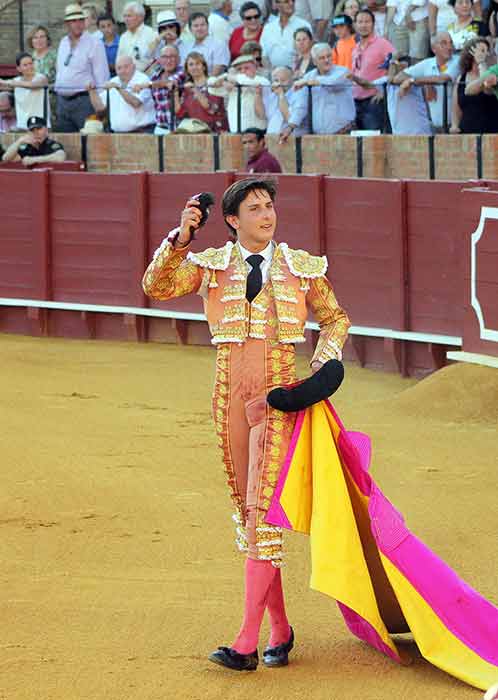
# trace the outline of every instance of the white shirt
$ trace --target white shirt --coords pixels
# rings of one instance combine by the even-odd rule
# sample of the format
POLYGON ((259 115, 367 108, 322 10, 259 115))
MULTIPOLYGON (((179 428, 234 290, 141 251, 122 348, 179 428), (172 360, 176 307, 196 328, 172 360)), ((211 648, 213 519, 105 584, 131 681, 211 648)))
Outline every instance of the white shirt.
POLYGON ((229 21, 216 12, 211 12, 208 17, 209 33, 214 39, 228 45, 229 38, 233 30, 229 21))
MULTIPOLYGON (((440 70, 437 64, 437 59, 433 57, 424 60, 404 70, 406 74, 416 79, 435 76, 444 74, 440 70)), ((444 89, 443 85, 434 85, 436 91, 437 99, 428 102, 430 112, 433 125, 439 128, 443 127, 443 107, 444 89)), ((459 57, 455 54, 450 60, 447 65, 445 73, 451 76, 453 83, 447 84, 448 123, 451 121, 452 92, 453 84, 459 73, 459 57)))
POLYGON ((311 25, 305 20, 293 14, 288 23, 283 30, 279 18, 266 24, 261 35, 260 42, 263 52, 263 57, 267 58, 272 68, 286 66, 291 68, 294 64, 296 54, 294 46, 294 33, 296 29, 305 27, 312 31, 311 25))
POLYGON ((449 24, 456 21, 457 17, 452 6, 448 2, 448 0, 430 0, 430 4, 435 6, 438 8, 437 17, 437 25, 436 30, 437 32, 446 31, 449 24))
MULTIPOLYGON (((262 274, 262 284, 265 285, 269 278, 269 272, 273 256, 273 254, 275 245, 271 240, 264 249, 257 254, 261 255, 264 259, 259 266, 262 274)), ((238 241, 237 244, 244 260, 248 273, 253 269, 251 265, 246 262, 248 257, 256 254, 244 248, 238 241)))
POLYGON ((411 17, 414 21, 418 21, 427 17, 428 17, 428 0, 387 0, 386 7, 392 7, 397 8, 392 21, 398 26, 404 24, 406 13, 410 5, 418 6, 411 13, 411 17))
MULTIPOLYGON (((256 75, 253 79, 246 75, 238 73, 236 76, 237 83, 241 85, 241 117, 240 132, 248 128, 255 128, 266 129, 268 121, 257 116, 255 110, 255 86, 260 85, 264 88, 269 88, 270 84, 266 78, 256 75)), ((230 131, 237 134, 238 92, 237 86, 229 93, 227 108, 227 113, 230 131)))
POLYGON ((126 31, 121 35, 116 60, 123 55, 130 56, 133 60, 137 69, 142 72, 151 63, 150 45, 156 36, 156 32, 149 26, 143 24, 134 32, 126 31))
POLYGON ((192 51, 196 51, 203 55, 208 65, 208 73, 211 74, 214 66, 217 65, 228 66, 230 63, 230 54, 227 43, 226 45, 210 36, 208 36, 201 42, 192 42, 185 45, 185 50, 187 55, 192 51))
MULTIPOLYGON (((126 102, 119 92, 115 89, 109 90, 110 112, 110 121, 112 130, 118 132, 129 132, 155 123, 155 109, 150 88, 142 89, 139 93, 134 93, 131 88, 136 84, 143 84, 149 81, 148 75, 136 70, 125 90, 138 99, 143 104, 137 109, 126 102)), ((106 104, 106 91, 100 91, 100 99, 106 104)), ((110 82, 117 85, 121 85, 120 79, 116 76, 110 82)))
MULTIPOLYGON (((36 89, 32 89, 20 87, 15 87, 14 94, 16 107, 17 129, 27 129, 27 121, 30 116, 35 116, 44 117, 44 111, 45 91, 43 87, 36 89)), ((51 127, 50 118, 50 109, 48 95, 47 96, 47 126, 51 127)), ((41 74, 35 74, 33 80, 37 81, 45 77, 41 74)), ((20 76, 14 78, 14 82, 25 80, 20 76)))

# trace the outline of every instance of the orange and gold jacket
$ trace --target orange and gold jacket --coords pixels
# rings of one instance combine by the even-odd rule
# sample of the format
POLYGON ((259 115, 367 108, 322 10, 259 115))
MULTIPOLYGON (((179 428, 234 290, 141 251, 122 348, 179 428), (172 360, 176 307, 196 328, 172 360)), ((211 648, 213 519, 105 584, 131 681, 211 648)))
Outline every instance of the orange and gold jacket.
POLYGON ((268 281, 250 305, 246 298, 247 269, 238 245, 228 242, 221 248, 210 248, 199 253, 188 252, 188 246, 177 250, 166 238, 156 252, 143 278, 143 289, 148 296, 162 301, 196 292, 202 296, 213 344, 236 342, 242 344, 248 337, 285 343, 305 342, 304 332, 308 305, 320 327, 320 335, 312 361, 324 362, 332 358, 341 358, 341 349, 346 339, 350 322, 345 312, 338 304, 331 286, 326 277, 327 261, 325 257, 313 256, 302 250, 292 250, 284 243, 275 244, 268 281))

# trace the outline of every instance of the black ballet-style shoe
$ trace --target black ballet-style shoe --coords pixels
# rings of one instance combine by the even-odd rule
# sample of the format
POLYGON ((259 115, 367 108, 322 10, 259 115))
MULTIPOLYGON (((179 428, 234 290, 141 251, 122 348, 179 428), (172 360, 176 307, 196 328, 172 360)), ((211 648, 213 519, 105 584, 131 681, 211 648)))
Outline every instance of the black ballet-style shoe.
POLYGON ((287 642, 274 647, 267 647, 263 653, 263 662, 266 667, 276 667, 287 666, 289 662, 288 659, 288 655, 294 645, 294 634, 293 629, 291 626, 289 639, 287 642))
POLYGON ((340 386, 344 377, 344 367, 341 361, 333 359, 328 361, 315 373, 297 385, 289 388, 279 387, 270 391, 267 396, 267 402, 274 408, 286 412, 294 412, 302 410, 331 396, 340 386))
POLYGON ((230 647, 221 646, 209 655, 208 659, 212 662, 236 671, 251 671, 256 670, 259 661, 257 648, 254 652, 247 654, 242 654, 230 647))

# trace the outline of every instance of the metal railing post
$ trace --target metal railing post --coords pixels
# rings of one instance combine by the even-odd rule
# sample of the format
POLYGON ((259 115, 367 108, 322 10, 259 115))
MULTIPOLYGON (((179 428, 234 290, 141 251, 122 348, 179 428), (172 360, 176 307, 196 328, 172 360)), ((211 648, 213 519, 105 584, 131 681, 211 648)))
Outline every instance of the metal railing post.
POLYGON ((308 116, 309 130, 310 134, 314 134, 313 125, 313 114, 312 91, 312 86, 307 86, 308 94, 308 116))

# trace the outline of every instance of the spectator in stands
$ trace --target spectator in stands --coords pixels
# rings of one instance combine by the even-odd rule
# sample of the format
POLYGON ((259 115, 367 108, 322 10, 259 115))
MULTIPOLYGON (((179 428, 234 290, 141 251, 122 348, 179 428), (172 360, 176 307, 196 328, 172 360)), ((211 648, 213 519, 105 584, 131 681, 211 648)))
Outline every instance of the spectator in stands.
POLYGON ((149 49, 151 43, 155 37, 155 31, 144 23, 145 17, 145 10, 143 5, 138 2, 130 2, 125 5, 123 12, 123 19, 127 29, 121 36, 118 49, 117 58, 123 56, 127 56, 131 57, 139 71, 144 71, 151 62, 150 50, 149 49))
POLYGON ((34 114, 47 115, 48 122, 50 125, 50 110, 48 97, 48 93, 44 88, 48 86, 48 81, 46 76, 35 72, 34 62, 32 56, 26 52, 21 52, 16 57, 16 63, 17 69, 20 75, 11 80, 0 80, 0 88, 12 89, 14 92, 17 120, 17 129, 26 130, 28 117, 34 114))
POLYGON ((27 36, 26 43, 28 48, 31 52, 34 62, 35 72, 46 76, 49 84, 53 84, 56 73, 56 65, 57 53, 55 48, 51 48, 51 39, 47 28, 42 25, 38 25, 31 30, 27 36))
POLYGON ((265 131, 257 128, 250 128, 243 131, 242 144, 248 158, 246 165, 246 172, 253 173, 281 173, 282 169, 279 162, 267 149, 265 138, 265 131))
POLYGON ((85 29, 88 33, 93 34, 97 36, 97 38, 102 39, 103 37, 102 33, 98 26, 98 16, 102 13, 102 9, 93 3, 88 3, 86 2, 82 4, 82 9, 85 15, 85 29))
POLYGON ((263 66, 262 54, 262 50, 261 45, 257 42, 252 41, 248 41, 243 44, 241 48, 240 55, 252 55, 257 66, 257 74, 266 77, 270 74, 269 73, 263 66))
POLYGON ((180 99, 178 91, 174 92, 175 111, 177 120, 189 118, 199 120, 205 123, 211 131, 218 133, 227 130, 226 112, 223 97, 212 94, 208 87, 208 65, 204 56, 198 52, 190 52, 185 63, 185 80, 183 92, 180 99))
POLYGON ((167 46, 176 46, 182 63, 186 57, 186 53, 185 42, 180 38, 181 30, 181 26, 174 12, 170 11, 163 11, 157 14, 157 23, 158 29, 157 34, 149 46, 149 54, 153 59, 157 60, 163 48, 167 46))
POLYGON ((13 93, 5 91, 0 93, 0 133, 6 133, 15 130, 17 122, 15 110, 15 105, 13 93))
POLYGON ((476 37, 465 44, 460 55, 460 60, 459 64, 460 74, 457 78, 453 93, 453 101, 451 133, 498 133, 498 101, 494 95, 484 92, 474 95, 466 95, 466 86, 477 80, 486 73, 488 56, 491 51, 487 39, 476 37))
POLYGON ((211 8, 211 11, 208 17, 209 33, 212 37, 223 44, 228 44, 232 31, 232 27, 230 23, 230 16, 232 12, 232 0, 211 0, 210 4, 211 8))
POLYGON ((266 119, 258 116, 255 108, 256 94, 261 94, 261 89, 270 87, 270 82, 265 78, 257 74, 257 66, 252 55, 241 55, 232 62, 230 73, 220 76, 217 80, 209 79, 210 87, 222 89, 219 94, 228 97, 227 107, 229 128, 232 133, 237 133, 253 127, 265 129, 267 124, 266 119), (240 89, 240 125, 238 121, 238 93, 240 89))
POLYGON ((245 42, 254 41, 259 43, 263 29, 261 20, 262 16, 261 11, 257 3, 250 0, 242 5, 240 9, 240 14, 243 24, 233 30, 229 40, 229 48, 232 61, 240 55, 242 46, 245 42))
MULTIPOLYGON (((292 82, 293 78, 291 69, 287 67, 279 67, 272 70, 272 77, 271 90, 265 88, 261 94, 256 93, 255 108, 257 116, 267 120, 267 134, 280 134, 288 125, 291 111, 299 97, 297 92, 293 90, 292 82)), ((295 135, 299 135, 299 130, 295 130, 295 135)))
POLYGON ((333 0, 296 0, 296 14, 309 22, 313 29, 314 36, 318 42, 324 41, 328 30, 328 24, 334 8, 333 0))
POLYGON ((116 68, 117 75, 104 86, 104 90, 98 91, 93 84, 88 86, 91 101, 97 115, 105 114, 107 104, 108 106, 110 129, 115 132, 153 133, 155 126, 155 110, 150 89, 148 87, 136 92, 133 87, 138 84, 142 85, 148 82, 146 74, 138 71, 132 58, 126 55, 117 57, 116 68))
POLYGON ((489 10, 488 22, 489 34, 494 40, 498 35, 498 4, 496 0, 492 0, 490 6, 489 10))
POLYGON ((449 0, 454 9, 456 16, 456 20, 448 25, 447 29, 452 39, 455 52, 461 51, 465 43, 476 36, 481 36, 486 37, 488 34, 488 29, 485 23, 481 22, 474 14, 474 5, 473 0, 449 0))
POLYGON ((90 83, 100 87, 106 83, 110 76, 105 50, 102 41, 84 31, 84 15, 79 5, 71 4, 66 7, 64 19, 68 34, 60 41, 57 57, 57 68, 55 88, 57 95, 57 130, 63 132, 70 132, 79 131, 84 125, 86 118, 94 112, 86 86, 90 83))
POLYGON ((294 43, 296 55, 293 74, 294 78, 298 79, 303 77, 308 72, 316 68, 311 55, 311 51, 313 44, 313 36, 310 30, 304 27, 297 29, 294 33, 294 43))
POLYGON ((333 18, 330 23, 333 31, 337 39, 333 49, 333 61, 335 65, 342 66, 352 71, 352 54, 357 42, 352 20, 349 15, 343 14, 333 18))
POLYGON ((189 26, 194 37, 194 41, 186 45, 186 50, 189 54, 193 51, 200 53, 204 56, 208 67, 208 74, 216 76, 222 74, 226 69, 230 62, 230 55, 228 47, 228 43, 224 44, 209 36, 209 26, 207 17, 204 13, 198 12, 194 12, 189 19, 189 26))
MULTIPOLYGON (((437 131, 442 131, 444 126, 444 93, 443 84, 455 81, 459 72, 458 56, 454 55, 452 41, 448 32, 440 32, 431 38, 431 46, 435 57, 426 59, 402 71, 393 79, 393 83, 400 85, 400 95, 406 94, 413 86, 425 85, 424 90, 429 107, 433 127, 437 131)), ((452 100, 452 90, 449 84, 447 91, 447 119, 450 121, 452 100)))
POLYGON ((363 81, 373 82, 387 75, 389 60, 395 52, 393 45, 387 40, 375 34, 375 18, 371 10, 365 9, 358 13, 356 19, 356 29, 359 35, 359 41, 353 50, 352 57, 353 66, 352 70, 356 85, 353 90, 356 108, 356 120, 357 128, 363 130, 382 130, 384 123, 384 108, 383 99, 379 99, 379 93, 374 89, 367 88, 362 85, 363 81))
POLYGON ((380 36, 384 36, 385 31, 386 15, 387 8, 386 7, 386 0, 366 0, 365 7, 374 13, 375 21, 375 27, 376 33, 380 36))
POLYGON ((294 83, 294 89, 299 91, 299 99, 291 109, 287 127, 281 132, 281 141, 285 142, 290 134, 298 127, 320 134, 348 133, 354 125, 355 115, 355 108, 352 91, 352 82, 348 79, 349 72, 345 67, 333 65, 332 56, 332 50, 327 43, 315 44, 312 50, 312 55, 317 68, 294 83), (312 111, 312 124, 309 123, 308 104, 308 92, 307 87, 311 87, 312 111))
POLYGON ((346 2, 339 2, 336 6, 335 15, 341 14, 345 14, 351 17, 354 23, 357 15, 361 8, 360 2, 357 0, 346 0, 346 2))
MULTIPOLYGON (((241 16, 242 7, 248 0, 232 0, 233 10, 230 19, 231 24, 234 29, 243 25, 243 22, 241 16)), ((271 12, 272 0, 249 0, 255 3, 258 7, 261 14, 261 24, 264 24, 267 20, 272 19, 275 15, 271 12)))
POLYGON ((293 66, 296 58, 296 52, 294 44, 294 32, 300 28, 305 27, 310 31, 312 31, 311 25, 305 20, 297 16, 294 12, 294 0, 275 0, 278 11, 278 17, 274 20, 268 21, 263 30, 261 37, 261 43, 263 51, 263 59, 266 60, 271 68, 281 66, 293 66))
POLYGON ((191 43, 194 39, 194 38, 189 26, 189 19, 191 12, 191 7, 190 0, 175 0, 175 13, 176 17, 180 23, 181 29, 180 37, 185 44, 191 43))
POLYGON ((400 94, 400 86, 393 83, 395 76, 409 66, 410 56, 395 54, 389 65, 387 92, 387 105, 390 124, 393 135, 432 135, 432 127, 429 112, 422 87, 413 87, 407 92, 400 94))
POLYGON ((429 0, 428 9, 429 32, 431 37, 440 32, 447 31, 449 25, 456 21, 456 15, 453 7, 448 0, 429 0))
POLYGON ((390 40, 397 52, 410 56, 412 63, 427 57, 429 52, 428 5, 428 0, 387 0, 387 11, 384 30, 384 36, 390 40))
POLYGON ((59 143, 49 138, 47 124, 44 118, 37 116, 30 116, 27 120, 27 125, 28 133, 23 135, 13 143, 10 146, 4 154, 2 160, 6 162, 12 161, 21 161, 24 167, 29 167, 40 163, 59 162, 63 162, 66 158, 63 146, 59 143))
POLYGON ((103 14, 98 17, 98 26, 101 33, 110 73, 113 77, 116 74, 115 69, 116 60, 120 39, 115 21, 113 16, 109 14, 103 14))
POLYGON ((173 90, 182 88, 185 81, 185 74, 180 62, 179 52, 176 46, 165 46, 157 60, 158 65, 152 74, 148 83, 134 85, 133 92, 140 92, 145 88, 150 87, 155 108, 155 115, 156 126, 154 131, 155 135, 165 135, 175 130, 173 90))

